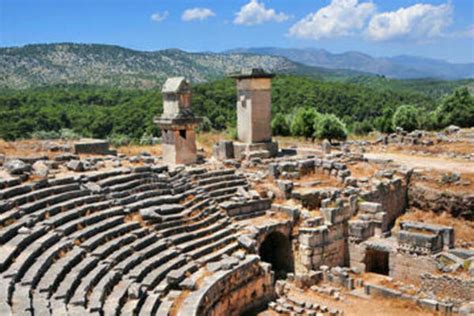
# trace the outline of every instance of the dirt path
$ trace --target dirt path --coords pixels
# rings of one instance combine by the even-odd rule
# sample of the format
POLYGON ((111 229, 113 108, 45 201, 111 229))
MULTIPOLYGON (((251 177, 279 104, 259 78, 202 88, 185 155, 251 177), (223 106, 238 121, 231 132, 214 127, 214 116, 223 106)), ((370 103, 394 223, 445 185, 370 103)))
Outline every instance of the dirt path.
POLYGON ((465 162, 447 159, 443 158, 427 157, 416 156, 403 154, 385 153, 367 153, 363 155, 368 158, 383 159, 391 159, 395 163, 401 164, 413 168, 434 169, 434 170, 454 172, 467 173, 474 173, 474 162, 465 162))

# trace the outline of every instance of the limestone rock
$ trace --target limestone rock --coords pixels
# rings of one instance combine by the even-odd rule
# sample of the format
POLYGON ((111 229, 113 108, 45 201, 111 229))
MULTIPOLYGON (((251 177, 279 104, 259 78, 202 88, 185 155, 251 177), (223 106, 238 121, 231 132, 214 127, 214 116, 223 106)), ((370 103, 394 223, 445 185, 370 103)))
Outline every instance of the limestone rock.
POLYGON ((324 154, 330 154, 331 152, 331 147, 332 147, 330 142, 328 141, 330 140, 324 139, 322 143, 322 150, 324 154))
POLYGON ((12 175, 15 175, 22 174, 31 170, 31 165, 27 164, 24 162, 18 159, 13 159, 15 160, 10 160, 6 162, 4 166, 5 166, 6 170, 12 175))
POLYGON ((70 160, 66 165, 66 167, 70 170, 78 172, 80 171, 84 171, 84 164, 79 160, 70 160))
POLYGON ((47 176, 49 173, 50 169, 48 165, 43 161, 40 160, 40 161, 35 162, 32 167, 34 174, 41 177, 47 177, 47 176))

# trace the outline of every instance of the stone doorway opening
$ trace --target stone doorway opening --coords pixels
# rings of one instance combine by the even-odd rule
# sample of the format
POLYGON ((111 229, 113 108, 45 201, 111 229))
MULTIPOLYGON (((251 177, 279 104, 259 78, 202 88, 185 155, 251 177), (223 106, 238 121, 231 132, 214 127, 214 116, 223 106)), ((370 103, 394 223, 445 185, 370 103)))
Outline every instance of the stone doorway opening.
POLYGON ((292 250, 292 246, 290 241, 288 237, 283 234, 279 232, 271 232, 265 239, 261 245, 259 249, 259 254, 262 260, 263 261, 272 264, 272 269, 275 273, 275 279, 281 279, 286 278, 288 272, 289 273, 294 272, 294 258, 292 250))
POLYGON ((365 260, 366 272, 370 272, 389 276, 389 252, 375 249, 367 248, 365 256, 365 260))

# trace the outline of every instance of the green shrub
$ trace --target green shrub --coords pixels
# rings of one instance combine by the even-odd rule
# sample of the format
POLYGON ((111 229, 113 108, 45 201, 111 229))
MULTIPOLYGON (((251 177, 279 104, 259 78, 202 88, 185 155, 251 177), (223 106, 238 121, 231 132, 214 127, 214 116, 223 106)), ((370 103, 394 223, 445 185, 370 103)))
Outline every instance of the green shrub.
POLYGON ((456 125, 460 127, 470 127, 474 126, 474 97, 471 96, 467 88, 462 88, 457 90, 451 95, 442 100, 441 104, 438 107, 435 112, 435 120, 437 128, 443 128, 452 125, 456 125))
POLYGON ((131 140, 129 136, 124 134, 113 134, 108 137, 108 139, 109 143, 114 146, 117 147, 128 145, 131 143, 131 140))
POLYGON ((326 114, 321 116, 319 120, 314 123, 314 137, 315 137, 321 140, 323 139, 327 139, 331 141, 335 139, 338 140, 345 140, 347 137, 347 132, 346 127, 342 121, 333 114, 326 114))
POLYGON ((77 140, 81 138, 81 135, 75 132, 71 129, 64 128, 60 130, 60 138, 64 140, 77 140))
POLYGON ((373 127, 371 123, 368 121, 365 121, 361 122, 355 122, 353 125, 353 133, 357 135, 366 135, 373 131, 373 127))
POLYGON ((411 105, 403 105, 398 108, 394 114, 392 121, 394 128, 401 127, 406 131, 410 132, 420 127, 420 114, 417 108, 411 105))
POLYGON ((212 124, 208 117, 207 116, 203 116, 201 121, 197 129, 197 132, 210 132, 212 129, 212 124))
POLYGON ((153 135, 145 132, 141 137, 139 143, 141 145, 153 145, 154 143, 154 139, 153 135))
POLYGON ((282 113, 277 113, 273 118, 271 124, 272 132, 274 135, 285 136, 289 136, 290 134, 290 122, 287 115, 286 115, 282 113))
POLYGON ((321 116, 315 109, 306 107, 308 108, 299 108, 294 116, 290 127, 291 135, 296 136, 303 136, 307 139, 309 138, 314 139, 314 135, 315 131, 314 127, 319 120, 321 116))
POLYGON ((48 140, 59 139, 60 137, 60 136, 59 132, 55 131, 34 131, 31 136, 33 139, 42 140, 48 140))
POLYGON ((238 138, 238 133, 236 128, 234 127, 228 127, 226 131, 227 134, 229 138, 231 138, 233 140, 237 140, 238 138))

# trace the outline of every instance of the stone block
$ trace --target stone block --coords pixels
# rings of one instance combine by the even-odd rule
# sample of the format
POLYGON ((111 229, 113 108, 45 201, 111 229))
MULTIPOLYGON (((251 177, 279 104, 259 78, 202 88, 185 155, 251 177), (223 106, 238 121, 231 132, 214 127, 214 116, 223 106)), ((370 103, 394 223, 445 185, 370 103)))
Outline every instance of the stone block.
POLYGON ((358 205, 359 212, 368 213, 374 214, 382 211, 382 206, 380 203, 370 202, 360 202, 358 205))

